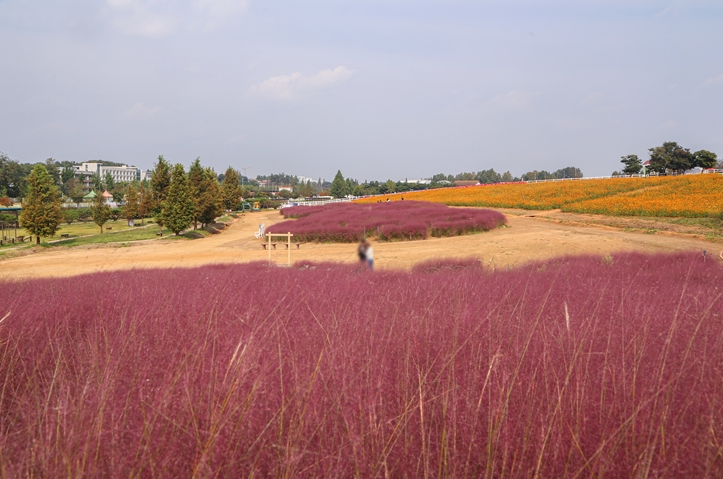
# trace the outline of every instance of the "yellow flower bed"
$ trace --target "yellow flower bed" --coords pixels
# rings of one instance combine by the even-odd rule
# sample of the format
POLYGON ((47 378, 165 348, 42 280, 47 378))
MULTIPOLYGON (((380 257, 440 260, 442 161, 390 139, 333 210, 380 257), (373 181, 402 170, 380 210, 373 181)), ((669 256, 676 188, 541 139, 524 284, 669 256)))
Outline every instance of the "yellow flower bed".
MULTIPOLYGON (((399 200, 401 195, 410 200, 437 202, 453 206, 485 206, 542 210, 560 208, 565 204, 633 190, 652 185, 658 185, 667 178, 626 178, 595 180, 571 180, 555 182, 479 186, 462 188, 445 188, 406 193, 389 196, 390 200, 399 200)), ((361 202, 377 202, 379 197, 361 199, 361 202)))
POLYGON ((710 175, 701 175, 672 177, 661 185, 637 190, 628 193, 588 200, 565 205, 562 210, 572 212, 627 216, 705 217, 723 211, 723 175, 710 175))
POLYGON ((357 201, 364 203, 374 203, 387 200, 396 201, 402 199, 435 202, 453 206, 481 206, 540 210, 561 208, 565 211, 614 215, 665 216, 706 216, 723 211, 723 175, 712 174, 669 177, 623 178, 592 180, 573 180, 540 183, 495 185, 460 188, 445 188, 366 198, 357 201))

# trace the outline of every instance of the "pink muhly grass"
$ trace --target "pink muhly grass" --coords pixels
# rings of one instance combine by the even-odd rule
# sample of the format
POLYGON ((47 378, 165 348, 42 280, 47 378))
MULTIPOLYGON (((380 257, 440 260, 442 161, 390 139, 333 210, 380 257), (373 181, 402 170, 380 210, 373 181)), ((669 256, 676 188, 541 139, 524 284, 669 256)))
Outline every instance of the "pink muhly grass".
POLYGON ((3 283, 0 310, 0 467, 3 477, 532 477, 722 477, 723 420, 723 334, 722 265, 697 255, 648 256, 622 253, 604 261, 595 257, 563 258, 521 267, 509 272, 443 269, 433 274, 394 272, 357 272, 353 266, 303 263, 287 270, 258 264, 101 273, 82 277, 3 283))
POLYGON ((506 223, 506 217, 497 211, 473 208, 452 208, 442 204, 413 201, 402 201, 376 204, 366 204, 348 203, 309 207, 301 206, 286 208, 280 211, 287 218, 299 218, 293 221, 287 221, 275 224, 267 230, 272 233, 292 232, 298 240, 308 242, 354 242, 373 235, 383 241, 426 239, 429 233, 433 236, 452 236, 490 230, 506 223))
POLYGON ((412 268, 412 273, 433 273, 468 270, 482 272, 482 264, 480 260, 475 258, 466 258, 462 259, 452 258, 441 258, 439 259, 434 259, 419 263, 412 268))

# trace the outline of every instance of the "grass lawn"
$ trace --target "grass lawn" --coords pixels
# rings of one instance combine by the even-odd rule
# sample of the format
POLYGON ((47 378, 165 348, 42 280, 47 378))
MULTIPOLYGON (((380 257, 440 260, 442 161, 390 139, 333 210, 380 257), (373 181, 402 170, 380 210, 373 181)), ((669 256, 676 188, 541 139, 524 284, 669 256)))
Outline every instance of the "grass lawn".
MULTIPOLYGON (((127 227, 122 231, 97 234, 90 236, 82 236, 60 241, 55 241, 51 243, 41 243, 42 246, 52 247, 59 246, 76 246, 90 244, 102 244, 114 242, 126 242, 153 239, 157 237, 158 229, 156 225, 146 227, 135 227, 131 229, 127 227)), ((170 230, 163 228, 163 236, 173 235, 170 230)))
MULTIPOLYGON (((99 227, 93 222, 83 223, 63 224, 52 238, 42 238, 41 246, 49 248, 60 246, 69 247, 92 244, 120 243, 153 239, 157 238, 158 228, 156 224, 145 222, 145 226, 140 226, 137 219, 135 227, 128 227, 126 220, 119 220, 115 222, 110 222, 105 225, 103 234, 99 234, 99 227), (61 234, 69 234, 71 238, 59 240, 61 234), (107 226, 111 226, 112 230, 107 232, 107 226)), ((177 236, 167 229, 163 228, 163 240, 190 240, 203 238, 212 234, 210 227, 206 229, 191 230, 177 236)), ((0 250, 0 257, 9 252, 34 247, 35 243, 4 245, 0 250)), ((18 229, 18 236, 30 234, 23 229, 18 229)), ((217 228, 212 232, 218 232, 217 228)))

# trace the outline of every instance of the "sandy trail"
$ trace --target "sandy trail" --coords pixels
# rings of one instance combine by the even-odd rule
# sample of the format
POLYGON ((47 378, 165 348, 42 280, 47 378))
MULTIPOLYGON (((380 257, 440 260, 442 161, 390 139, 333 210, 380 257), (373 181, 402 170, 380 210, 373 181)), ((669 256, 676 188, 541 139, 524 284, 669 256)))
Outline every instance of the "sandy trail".
MULTIPOLYGON (((434 258, 476 258, 500 268, 567 254, 602 254, 633 250, 645 252, 704 251, 715 252, 716 258, 721 245, 700 240, 671 236, 634 233, 603 227, 585 227, 555 223, 539 218, 508 215, 509 226, 485 233, 449 238, 433 238, 414 242, 375 243, 375 268, 408 269, 416 263, 434 258)), ((268 226, 283 219, 277 211, 247 213, 234 222, 223 233, 196 240, 159 240, 123 247, 116 246, 91 248, 53 249, 25 256, 0 261, 0 280, 48 277, 65 277, 94 272, 138 268, 190 267, 215 263, 237 263, 268 260, 268 254, 253 235, 261 222, 268 226)), ((292 246, 291 257, 293 263, 300 260, 355 262, 356 244, 302 244, 298 251, 292 246)), ((286 264, 287 252, 282 244, 272 253, 272 262, 286 264)))

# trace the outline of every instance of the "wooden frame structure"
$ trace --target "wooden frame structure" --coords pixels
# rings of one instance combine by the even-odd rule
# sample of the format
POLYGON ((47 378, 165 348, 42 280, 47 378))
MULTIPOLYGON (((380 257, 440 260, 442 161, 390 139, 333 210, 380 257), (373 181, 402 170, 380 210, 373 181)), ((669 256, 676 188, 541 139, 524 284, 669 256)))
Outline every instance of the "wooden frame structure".
POLYGON ((281 237, 287 237, 287 255, 288 253, 287 261, 287 265, 290 266, 291 262, 290 255, 291 257, 291 238, 294 234, 290 233, 265 233, 268 238, 268 245, 267 247, 269 259, 269 264, 271 261, 271 251, 272 247, 271 238, 272 236, 281 237))

